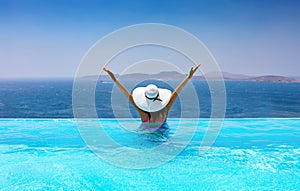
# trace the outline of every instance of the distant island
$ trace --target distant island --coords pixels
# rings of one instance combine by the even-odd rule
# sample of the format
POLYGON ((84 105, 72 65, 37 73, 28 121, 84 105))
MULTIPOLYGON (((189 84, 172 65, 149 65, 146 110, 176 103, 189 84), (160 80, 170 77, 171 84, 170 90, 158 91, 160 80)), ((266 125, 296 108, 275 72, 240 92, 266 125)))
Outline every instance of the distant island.
MULTIPOLYGON (((273 75, 254 76, 250 76, 238 74, 234 74, 226 72, 223 72, 222 75, 223 75, 223 79, 219 77, 220 76, 215 73, 208 73, 204 75, 208 78, 206 79, 203 75, 199 76, 195 76, 194 75, 193 80, 207 80, 207 79, 211 80, 238 81, 245 81, 266 82, 300 82, 300 77, 289 77, 273 75)), ((120 75, 116 75, 116 77, 120 78, 121 80, 130 81, 139 81, 147 79, 152 79, 168 81, 180 80, 186 77, 186 74, 184 74, 174 71, 169 71, 167 72, 162 72, 155 74, 136 73, 120 75)), ((110 77, 107 75, 101 75, 99 79, 99 81, 111 81, 110 77)), ((95 76, 85 76, 87 77, 82 77, 85 79, 95 79, 95 76)))

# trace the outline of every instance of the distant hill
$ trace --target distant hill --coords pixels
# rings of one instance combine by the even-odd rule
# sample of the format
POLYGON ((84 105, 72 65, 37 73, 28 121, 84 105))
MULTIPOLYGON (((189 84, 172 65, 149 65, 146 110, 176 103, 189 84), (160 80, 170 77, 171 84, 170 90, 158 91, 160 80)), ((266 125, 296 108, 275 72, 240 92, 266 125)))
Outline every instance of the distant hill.
POLYGON ((142 80, 149 79, 166 80, 179 80, 185 78, 186 75, 178 72, 172 71, 168 72, 162 72, 155 74, 144 74, 140 73, 126 74, 119 77, 123 80, 142 80))
POLYGON ((256 81, 271 82, 300 82, 300 79, 291 78, 282 76, 266 75, 264 76, 262 76, 250 78, 247 80, 252 81, 256 81))
POLYGON ((223 77, 226 79, 236 79, 245 80, 251 78, 251 76, 240 74, 234 74, 227 72, 223 72, 223 77))
MULTIPOLYGON (((215 80, 236 81, 247 81, 268 82, 300 82, 300 78, 294 78, 282 76, 272 75, 254 76, 250 76, 239 74, 234 74, 226 72, 222 72, 223 78, 220 78, 220 75, 217 73, 209 73, 205 74, 205 78, 203 75, 199 76, 195 76, 194 75, 193 80, 206 80, 206 78, 210 80, 215 80)), ((117 74, 116 77, 122 80, 129 81, 139 81, 147 79, 166 80, 166 81, 177 80, 181 80, 185 78, 187 74, 183 74, 175 71, 170 71, 166 72, 162 72, 155 74, 134 73, 130 74, 120 75, 117 74)), ((101 75, 99 79, 99 81, 111 81, 110 77, 107 75, 101 75)), ((94 76, 87 76, 82 78, 86 79, 93 79, 96 77, 94 76)))

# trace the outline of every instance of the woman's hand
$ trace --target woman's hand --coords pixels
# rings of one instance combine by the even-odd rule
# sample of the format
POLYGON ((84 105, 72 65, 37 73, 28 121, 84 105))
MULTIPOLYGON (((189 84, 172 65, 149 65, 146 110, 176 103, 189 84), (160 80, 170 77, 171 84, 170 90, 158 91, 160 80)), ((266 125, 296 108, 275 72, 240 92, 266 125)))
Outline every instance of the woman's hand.
POLYGON ((107 72, 114 82, 115 80, 116 82, 116 79, 113 73, 107 68, 103 68, 103 70, 107 72))
POLYGON ((128 90, 117 80, 112 72, 107 68, 103 68, 104 71, 107 72, 112 79, 115 83, 120 89, 129 100, 131 104, 132 103, 137 109, 137 107, 134 102, 132 96, 128 90))
POLYGON ((190 72, 188 76, 190 79, 196 71, 200 66, 200 64, 199 64, 196 66, 191 68, 190 72))

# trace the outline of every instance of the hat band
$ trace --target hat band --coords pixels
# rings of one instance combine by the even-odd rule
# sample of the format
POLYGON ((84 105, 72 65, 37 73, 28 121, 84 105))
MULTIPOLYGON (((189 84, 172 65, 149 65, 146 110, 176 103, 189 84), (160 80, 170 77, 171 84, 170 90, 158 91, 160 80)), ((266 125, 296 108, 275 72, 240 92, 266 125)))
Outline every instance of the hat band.
POLYGON ((157 100, 162 102, 162 101, 159 97, 158 99, 159 96, 159 92, 156 97, 152 98, 148 97, 145 92, 145 97, 150 100, 153 100, 153 102, 157 100))

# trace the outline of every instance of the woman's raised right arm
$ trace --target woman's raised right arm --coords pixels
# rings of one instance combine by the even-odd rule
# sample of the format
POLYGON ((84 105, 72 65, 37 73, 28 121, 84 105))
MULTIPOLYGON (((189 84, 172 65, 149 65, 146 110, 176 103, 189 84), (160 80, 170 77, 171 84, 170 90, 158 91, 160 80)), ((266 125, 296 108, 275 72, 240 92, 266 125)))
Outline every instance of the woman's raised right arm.
POLYGON ((178 96, 179 93, 182 89, 192 77, 197 69, 201 66, 200 65, 199 63, 197 66, 191 68, 191 69, 188 75, 176 88, 172 94, 169 102, 166 107, 167 109, 168 110, 169 110, 175 101, 178 96))

